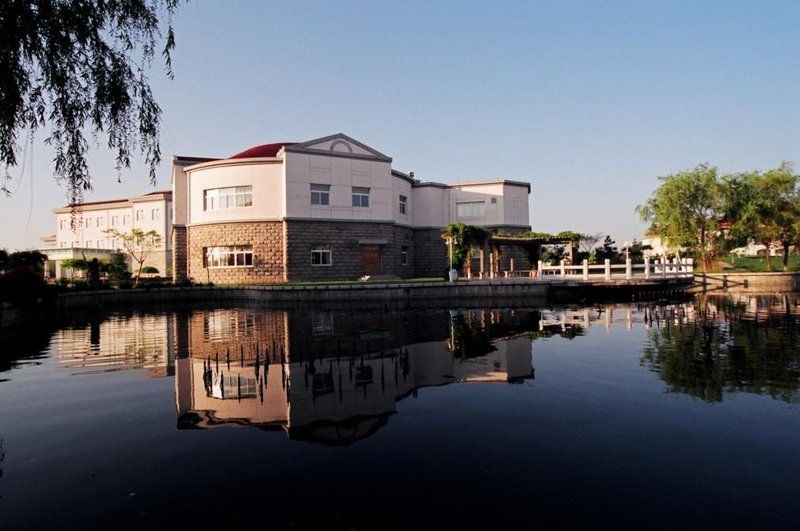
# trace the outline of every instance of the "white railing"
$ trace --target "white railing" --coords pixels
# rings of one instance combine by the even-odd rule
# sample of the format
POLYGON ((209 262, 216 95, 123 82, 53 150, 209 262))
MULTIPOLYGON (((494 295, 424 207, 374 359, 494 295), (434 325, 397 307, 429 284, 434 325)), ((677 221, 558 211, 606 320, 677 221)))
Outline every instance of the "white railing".
MULTIPOLYGON (((693 262, 692 258, 656 260, 651 262, 647 257, 643 263, 634 263, 629 259, 623 264, 611 264, 609 260, 605 260, 605 264, 589 265, 586 259, 579 265, 567 265, 563 259, 559 265, 546 265, 539 261, 538 266, 539 277, 570 277, 584 280, 597 279, 607 280, 622 279, 635 279, 684 278, 693 276, 693 262)), ((510 276, 529 276, 531 272, 524 272, 519 271, 510 276), (529 273, 526 275, 520 273, 529 273)))

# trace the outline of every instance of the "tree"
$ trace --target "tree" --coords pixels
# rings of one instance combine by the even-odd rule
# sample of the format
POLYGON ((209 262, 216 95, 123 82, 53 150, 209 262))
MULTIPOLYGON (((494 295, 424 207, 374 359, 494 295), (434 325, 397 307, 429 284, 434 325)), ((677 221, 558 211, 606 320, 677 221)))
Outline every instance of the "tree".
POLYGON ((584 253, 589 254, 595 247, 603 238, 603 234, 598 232, 593 234, 582 234, 578 242, 579 250, 584 253))
POLYGON ((788 270, 788 256, 790 247, 795 244, 800 236, 800 225, 797 220, 800 215, 800 193, 798 189, 800 177, 794 173, 791 165, 784 162, 778 167, 764 173, 752 172, 740 175, 730 180, 730 186, 734 191, 728 192, 728 196, 735 199, 734 222, 732 228, 736 234, 746 234, 752 239, 765 246, 765 269, 771 270, 770 248, 773 243, 780 243, 783 254, 783 269, 788 270))
POLYGON ((608 235, 606 235, 603 242, 603 245, 594 249, 594 257, 593 262, 598 263, 603 262, 607 259, 614 263, 620 261, 620 256, 614 240, 608 235))
POLYGON ((138 267, 133 287, 137 286, 146 260, 161 243, 162 239, 160 235, 154 230, 145 232, 141 229, 135 228, 129 232, 123 233, 115 229, 108 229, 103 232, 121 241, 123 247, 136 263, 138 267))
POLYGON ((117 172, 130 167, 132 151, 139 149, 148 164, 151 183, 155 183, 157 166, 161 160, 159 137, 161 111, 151 92, 147 72, 160 41, 164 38, 163 54, 168 78, 172 76, 170 55, 175 45, 172 16, 181 0, 4 0, 0 5, 0 151, 0 160, 6 167, 2 190, 8 193, 9 168, 17 164, 21 137, 32 137, 38 129, 50 124, 50 134, 44 141, 54 148, 54 170, 56 179, 67 183, 67 196, 72 206, 81 202, 84 191, 93 188, 86 158, 88 148, 86 133, 94 137, 105 135, 109 149, 115 150, 117 172), (167 19, 165 37, 159 17, 165 12, 167 19))
POLYGON ((42 277, 44 270, 44 264, 47 259, 47 255, 39 251, 33 250, 19 251, 8 253, 4 250, 0 250, 0 272, 6 272, 18 269, 24 269, 42 277))
POLYGON ((660 185, 644 205, 639 205, 636 209, 642 220, 651 223, 650 232, 656 234, 671 247, 687 247, 700 259, 702 271, 708 271, 714 258, 719 251, 723 236, 720 225, 725 212, 725 203, 716 168, 704 164, 683 172, 659 177, 660 185))

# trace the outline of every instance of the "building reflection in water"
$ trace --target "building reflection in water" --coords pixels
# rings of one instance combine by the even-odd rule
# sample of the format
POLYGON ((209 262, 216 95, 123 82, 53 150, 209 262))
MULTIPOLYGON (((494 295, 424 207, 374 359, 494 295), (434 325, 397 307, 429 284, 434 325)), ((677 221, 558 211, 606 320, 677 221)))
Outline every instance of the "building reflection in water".
POLYGON ((164 313, 149 314, 144 313, 101 315, 97 313, 91 313, 82 317, 70 326, 57 330, 54 334, 52 340, 57 347, 55 351, 59 364, 67 368, 84 372, 106 372, 121 369, 139 368, 147 369, 149 377, 172 376, 174 356, 174 316, 164 313))
POLYGON ((185 337, 185 351, 176 362, 176 384, 179 428, 206 428, 223 424, 243 424, 286 430, 291 437, 333 444, 348 444, 368 436, 384 425, 396 408, 396 402, 422 388, 458 382, 486 382, 515 383, 533 377, 531 338, 521 333, 527 330, 539 330, 539 313, 534 311, 481 311, 366 314, 314 311, 309 313, 239 309, 220 309, 189 314, 183 334, 178 330, 178 345, 185 337))

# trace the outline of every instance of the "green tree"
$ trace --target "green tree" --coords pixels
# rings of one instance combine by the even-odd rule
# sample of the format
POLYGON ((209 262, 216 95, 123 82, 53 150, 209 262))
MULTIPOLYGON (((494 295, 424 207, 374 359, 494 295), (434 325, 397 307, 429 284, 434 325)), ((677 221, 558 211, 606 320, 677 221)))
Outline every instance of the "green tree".
POLYGON ((700 259, 702 271, 708 271, 715 257, 719 252, 723 238, 720 225, 725 213, 725 203, 720 180, 716 168, 704 164, 684 172, 658 177, 661 183, 645 204, 637 206, 636 210, 643 221, 651 223, 650 232, 657 235, 671 247, 688 248, 700 259))
POLYGON ((47 259, 47 255, 39 251, 31 250, 11 252, 10 254, 3 250, 0 256, 0 262, 2 262, 2 271, 11 271, 17 269, 24 269, 36 274, 42 276, 44 272, 44 264, 47 259))
POLYGON ((161 159, 159 140, 161 111, 149 87, 148 70, 162 39, 164 43, 162 50, 168 77, 172 76, 170 55, 175 45, 172 16, 181 0, 4 0, 0 5, 0 144, 0 160, 6 167, 5 182, 1 188, 8 194, 9 168, 17 165, 20 148, 19 137, 30 135, 49 124, 50 134, 45 140, 54 150, 54 170, 56 179, 67 182, 68 198, 71 205, 80 204, 83 192, 92 188, 86 155, 89 147, 85 134, 95 138, 104 134, 109 149, 115 151, 117 171, 131 166, 131 153, 138 148, 149 167, 151 183, 155 183, 157 167, 161 159), (164 14, 167 20, 166 25, 161 22, 164 14))
POLYGON ((783 269, 788 270, 788 258, 790 247, 795 244, 800 236, 800 225, 797 220, 800 215, 800 195, 798 188, 800 177, 795 174, 791 165, 785 162, 776 168, 763 173, 753 172, 739 175, 729 181, 733 191, 728 192, 728 196, 735 199, 735 221, 732 228, 736 234, 743 234, 766 247, 765 260, 765 270, 772 270, 769 250, 772 244, 777 243, 781 245, 783 256, 783 269))
POLYGON ((154 229, 146 232, 141 229, 135 228, 129 232, 123 233, 115 229, 108 229, 103 232, 109 235, 109 236, 120 240, 124 249, 132 258, 137 265, 137 271, 134 282, 134 287, 137 286, 146 260, 161 244, 162 238, 154 229))

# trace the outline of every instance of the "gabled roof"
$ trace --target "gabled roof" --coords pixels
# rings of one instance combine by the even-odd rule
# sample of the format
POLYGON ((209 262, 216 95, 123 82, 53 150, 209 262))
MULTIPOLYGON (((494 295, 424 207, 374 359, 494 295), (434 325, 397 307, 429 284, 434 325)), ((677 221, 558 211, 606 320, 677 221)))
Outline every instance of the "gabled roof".
POLYGON ((364 159, 390 163, 392 159, 386 155, 342 133, 335 134, 301 143, 286 146, 286 152, 293 152, 364 159), (353 147, 357 148, 355 151, 353 147))
POLYGON ((285 147, 297 144, 296 142, 277 142, 279 143, 262 144, 264 145, 255 146, 229 157, 229 159, 258 158, 276 157, 280 150, 285 147))

